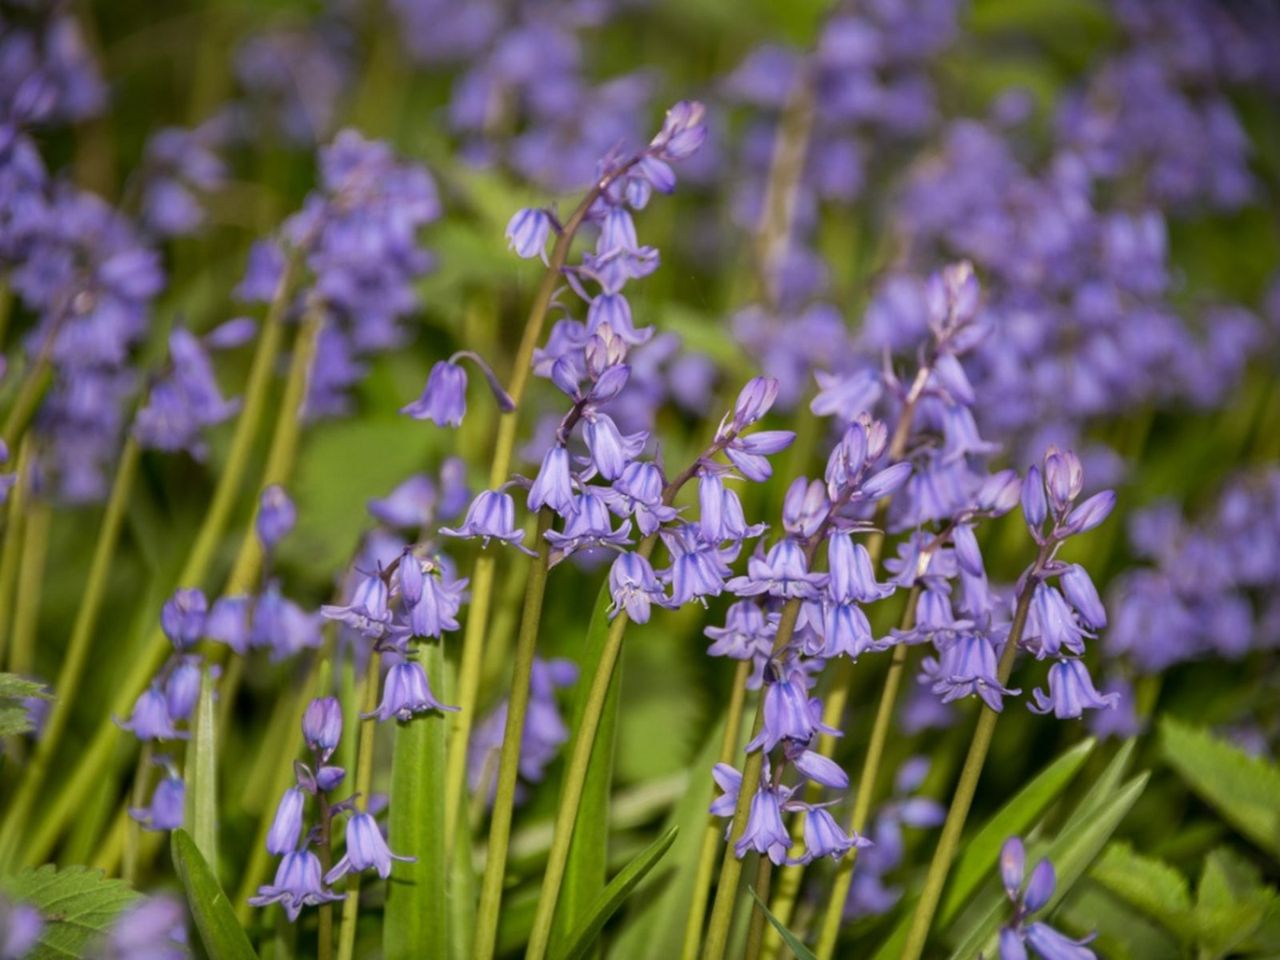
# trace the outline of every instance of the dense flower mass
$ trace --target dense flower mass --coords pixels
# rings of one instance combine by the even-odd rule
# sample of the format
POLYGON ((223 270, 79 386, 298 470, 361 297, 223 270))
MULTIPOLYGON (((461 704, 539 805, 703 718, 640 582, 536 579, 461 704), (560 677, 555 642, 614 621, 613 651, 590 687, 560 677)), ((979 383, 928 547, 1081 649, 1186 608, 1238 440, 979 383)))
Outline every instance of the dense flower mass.
POLYGON ((602 956, 956 955, 1077 960, 1106 956, 1270 956, 1280 952, 1272 915, 1280 638, 1280 293, 1276 209, 1280 12, 1261 0, 1029 4, 920 0, 804 5, 654 4, 639 0, 398 0, 156 10, 43 0, 0 0, 0 950, 0 957, 178 958, 191 955, 602 956))

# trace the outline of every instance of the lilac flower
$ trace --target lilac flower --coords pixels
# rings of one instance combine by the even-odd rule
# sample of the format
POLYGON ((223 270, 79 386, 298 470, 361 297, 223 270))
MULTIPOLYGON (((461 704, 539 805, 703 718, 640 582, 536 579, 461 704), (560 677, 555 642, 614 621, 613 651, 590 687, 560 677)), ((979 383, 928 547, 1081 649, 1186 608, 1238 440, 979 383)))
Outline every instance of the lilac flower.
POLYGON ((1033 691, 1034 703, 1027 705, 1034 713, 1045 714, 1051 710, 1058 719, 1071 719, 1080 717, 1085 709, 1113 709, 1119 700, 1118 693, 1102 695, 1095 689, 1086 667, 1079 659, 1061 659, 1050 667, 1048 677, 1049 695, 1037 688, 1033 691))
POLYGON ((467 372, 460 366, 448 361, 439 361, 432 367, 425 387, 419 399, 401 408, 400 412, 417 420, 429 420, 440 426, 460 427, 466 410, 467 372))
POLYGON ((296 508, 284 488, 278 484, 273 484, 264 489, 260 498, 259 509, 255 518, 255 529, 260 540, 266 550, 272 550, 293 528, 297 519, 296 508))
POLYGON ((349 873, 358 872, 373 868, 383 880, 390 876, 393 860, 415 863, 416 857, 397 855, 391 852, 373 816, 366 812, 356 812, 349 818, 346 829, 346 853, 323 878, 327 884, 333 884, 349 873))
POLYGON ((382 700, 378 708, 371 714, 362 714, 364 718, 374 717, 384 722, 392 718, 407 722, 416 714, 430 710, 447 711, 457 711, 457 707, 445 705, 436 700, 430 689, 425 671, 417 661, 405 661, 391 666, 385 679, 382 700))
POLYGON ((183 781, 175 776, 168 776, 161 779, 155 788, 150 806, 146 808, 130 808, 129 816, 146 829, 156 831, 168 831, 180 828, 183 824, 185 808, 185 787, 183 781))
POLYGON ((279 856, 285 855, 296 849, 302 831, 305 795, 299 787, 291 787, 285 791, 277 807, 266 841, 266 847, 269 853, 279 856))
POLYGON ((636 623, 648 623, 651 605, 655 603, 661 606, 666 604, 665 594, 648 560, 640 554, 627 551, 620 553, 610 569, 609 584, 612 600, 610 608, 610 618, 615 617, 620 611, 625 610, 629 618, 636 623))
POLYGON ((318 754, 322 762, 327 760, 337 748, 342 734, 343 720, 341 704, 336 698, 330 696, 313 699, 308 705, 302 718, 302 729, 305 743, 314 752, 318 754))
POLYGON ((283 906, 291 922, 296 922, 304 906, 313 906, 321 903, 340 901, 343 897, 327 889, 322 881, 320 861, 314 853, 306 848, 284 854, 279 865, 273 882, 259 888, 259 893, 248 902, 255 906, 266 906, 277 903, 283 906))
POLYGON ((791 844, 790 836, 781 817, 781 803, 787 798, 763 781, 751 801, 748 819, 741 837, 735 844, 735 854, 741 860, 750 849, 766 855, 776 865, 782 865, 786 860, 791 844))
POLYGON ((444 535, 465 538, 480 537, 486 547, 492 538, 508 544, 532 556, 535 553, 522 545, 523 532, 515 527, 515 509, 512 497, 504 492, 487 490, 477 495, 468 508, 462 525, 457 528, 442 527, 440 531, 444 535))
POLYGON ((191 647, 203 637, 207 612, 207 600, 203 592, 194 588, 179 588, 164 604, 161 611, 161 626, 171 643, 180 651, 191 647))

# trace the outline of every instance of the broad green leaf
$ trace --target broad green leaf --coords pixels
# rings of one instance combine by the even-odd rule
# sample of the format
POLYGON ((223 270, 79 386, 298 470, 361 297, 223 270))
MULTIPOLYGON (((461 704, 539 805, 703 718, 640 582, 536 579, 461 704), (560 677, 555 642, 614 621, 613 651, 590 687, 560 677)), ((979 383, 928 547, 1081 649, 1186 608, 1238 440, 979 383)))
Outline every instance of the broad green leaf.
POLYGON ((817 960, 816 955, 809 950, 801 940, 776 918, 757 894, 754 889, 749 888, 750 892, 758 907, 778 933, 786 945, 798 960, 817 960))
POLYGON ((1230 954, 1257 931, 1276 901, 1276 889, 1262 885, 1261 875, 1255 867, 1229 848, 1221 846, 1207 855, 1198 886, 1194 917, 1198 930, 1201 956, 1220 957, 1230 954))
POLYGON ((1280 858, 1280 769, 1200 730, 1166 717, 1161 723, 1161 741, 1164 758, 1191 789, 1241 833, 1274 857, 1280 858))
POLYGON ((85 956, 89 948, 109 930, 122 911, 139 897, 124 881, 106 878, 102 871, 76 866, 59 869, 50 864, 36 869, 27 869, 8 877, 0 878, 0 887, 9 899, 35 906, 44 916, 46 924, 36 947, 26 955, 27 960, 62 960, 85 956))
MULTIPOLYGON (((389 845, 395 854, 415 857, 413 862, 395 861, 389 883, 383 927, 383 949, 388 960, 426 956, 443 958, 448 955, 448 905, 446 899, 445 825, 443 794, 446 751, 447 721, 443 714, 432 712, 396 726, 389 808, 389 845)), ((444 690, 443 658, 439 641, 425 645, 424 666, 433 683, 444 690)))
MULTIPOLYGON (((1024 833, 1063 792, 1095 746, 1097 741, 1089 739, 1069 750, 1039 774, 985 823, 981 829, 966 843, 956 861, 939 916, 939 923, 944 924, 951 921, 983 882, 988 879, 998 858, 1000 848, 1009 836, 1024 833)), ((899 955, 905 943, 911 922, 910 910, 903 912, 902 919, 876 955, 877 960, 888 960, 899 955)))
POLYGON ((1096 740, 1087 739, 1069 750, 1048 766, 991 818, 967 843, 952 868, 946 895, 939 910, 938 923, 947 923, 971 897, 973 892, 990 874, 998 860, 1001 847, 1010 836, 1023 835, 1063 791, 1095 748, 1096 740))
MULTIPOLYGON (((622 658, 620 654, 609 686, 593 747, 556 909, 550 942, 553 949, 565 942, 565 937, 580 926, 605 883, 608 848, 610 797, 613 777, 622 658)), ((590 620, 580 664, 580 675, 576 685, 570 744, 576 743, 593 678, 600 662, 609 629, 608 607, 612 599, 607 584, 601 584, 590 620)))
POLYGON ((1161 924, 1176 935, 1183 943, 1190 943, 1195 938, 1195 927, 1191 917, 1191 899, 1188 881, 1178 870, 1162 860, 1136 853, 1127 842, 1113 842, 1090 871, 1090 878, 1112 894, 1161 924))
POLYGON ((172 832, 171 852, 175 868, 185 890, 189 909, 207 954, 220 960, 252 960, 256 955, 244 930, 238 921, 225 893, 191 837, 183 828, 172 832))
POLYGON ((185 776, 186 825, 194 842, 205 860, 216 873, 218 862, 218 831, 216 717, 212 678, 207 667, 202 670, 200 691, 192 724, 192 738, 186 755, 185 776))
POLYGON ((664 869, 650 875, 630 899, 626 923, 613 945, 609 955, 614 960, 647 960, 651 957, 675 957, 680 955, 703 839, 711 819, 708 812, 713 792, 710 771, 720 755, 725 721, 724 716, 712 729, 705 744, 689 768, 688 785, 664 825, 665 829, 678 828, 679 834, 664 869))
POLYGON ((594 904, 585 914, 583 920, 567 939, 565 947, 554 954, 555 960, 578 960, 586 954, 607 922, 635 888, 662 858, 676 839, 679 830, 673 826, 665 832, 615 876, 598 896, 594 904))
MULTIPOLYGON (((1051 844, 1033 844, 1028 853, 1028 861, 1034 863, 1046 856, 1054 865, 1057 881, 1054 895, 1044 909, 1045 916, 1065 897, 1099 854, 1145 788, 1149 775, 1144 773, 1128 782, 1107 801, 1090 821, 1071 831, 1061 830, 1051 844)), ((971 960, 981 955, 996 956, 998 929, 1009 915, 1009 904, 1002 887, 993 883, 971 913, 962 918, 965 929, 956 931, 955 935, 963 939, 951 955, 952 960, 971 960)))

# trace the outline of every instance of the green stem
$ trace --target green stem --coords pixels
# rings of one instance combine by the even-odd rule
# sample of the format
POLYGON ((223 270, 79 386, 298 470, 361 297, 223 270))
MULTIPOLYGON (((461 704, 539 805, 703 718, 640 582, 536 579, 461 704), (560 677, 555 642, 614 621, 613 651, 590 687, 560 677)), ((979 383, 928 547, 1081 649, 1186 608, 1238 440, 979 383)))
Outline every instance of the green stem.
MULTIPOLYGON (((371 717, 364 720, 360 729, 354 790, 357 796, 357 803, 367 809, 373 778, 373 760, 377 720, 371 717)), ((343 906, 338 942, 338 960, 353 960, 356 928, 358 917, 361 873, 355 872, 348 875, 348 886, 343 906)), ((361 714, 372 714, 377 707, 380 672, 380 654, 372 652, 363 682, 361 714)))
POLYGON ((521 745, 530 692, 530 683, 549 564, 550 545, 545 536, 553 515, 548 507, 539 511, 537 531, 537 556, 529 573, 519 634, 517 640, 514 671, 500 758, 499 775, 491 817, 488 850, 476 921, 476 938, 473 956, 479 960, 489 960, 494 956, 519 765, 521 745))
MULTIPOLYGON (((16 481, 10 493, 4 534, 3 547, 0 551, 0 665, 4 665, 10 634, 11 614, 21 562, 23 533, 27 516, 27 504, 32 476, 30 465, 32 453, 30 442, 22 443, 15 470, 16 481)), ((5 862, 0 853, 0 866, 5 862)))
MULTIPOLYGON (((697 866, 681 955, 682 960, 695 960, 701 940, 703 922, 705 918, 708 892, 715 864, 715 859, 723 834, 723 825, 719 817, 709 816, 703 839, 697 866)), ((746 697, 746 686, 752 666, 750 659, 739 662, 734 675, 719 763, 732 764, 737 754, 746 697)))
POLYGON ((18 790, 9 807, 0 838, 0 850, 9 849, 12 831, 17 831, 23 823, 66 727, 84 672, 111 570, 111 565, 140 458, 140 447, 131 435, 123 449, 101 524, 87 580, 58 676, 52 689, 56 692, 44 730, 18 790))
MULTIPOLYGON (((318 855, 321 866, 321 876, 326 876, 332 866, 331 814, 327 794, 323 791, 317 791, 317 801, 319 822, 318 855)), ((318 927, 317 940, 318 960, 331 960, 333 953, 333 902, 325 901, 318 905, 318 927)))
MULTIPOLYGON (((865 828, 873 801, 882 760, 905 667, 908 647, 905 643, 899 643, 894 647, 858 783, 849 828, 851 834, 860 835, 865 828)), ((828 901, 816 951, 819 960, 829 960, 833 953, 856 863, 858 848, 852 847, 838 866, 831 894, 828 901)), ((910 630, 914 625, 917 603, 921 589, 918 581, 911 589, 902 618, 902 631, 910 630)))
MULTIPOLYGON (((476 560, 470 583, 471 595, 459 661, 457 711, 453 715, 448 750, 445 791, 445 823, 455 824, 466 797, 467 748, 476 710, 493 594, 496 557, 483 552, 476 560)), ((533 299, 514 361, 507 390, 514 408, 500 414, 489 474, 489 489, 496 489, 507 481, 516 442, 520 406, 531 375, 533 353, 540 341, 551 302, 557 288, 575 236, 592 205, 615 178, 625 172, 628 164, 599 181, 583 198, 563 225, 548 260, 548 265, 533 299)), ((454 835, 452 831, 447 839, 446 856, 452 856, 454 835)))
MULTIPOLYGON (((126 814, 126 835, 124 849, 122 878, 131 885, 135 883, 138 865, 138 851, 141 830, 139 824, 126 814)), ((134 780, 128 803, 131 807, 140 808, 145 805, 146 797, 147 775, 150 769, 153 750, 151 742, 147 740, 140 751, 134 780)))
POLYGON ((0 438, 10 450, 22 435, 38 407, 52 377, 51 356, 61 323, 55 323, 45 340, 32 365, 27 371, 21 383, 13 404, 0 431, 0 438))
MULTIPOLYGON (((284 319, 296 272, 296 258, 291 258, 283 273, 265 321, 247 381, 242 412, 233 435, 227 459, 194 544, 177 578, 178 585, 198 585, 206 579, 233 509, 240 494, 256 440, 269 410, 269 389, 284 336, 284 319)), ((28 865, 45 860, 68 822, 75 816, 83 796, 99 785, 112 762, 119 733, 112 724, 103 721, 70 776, 41 816, 22 852, 22 861, 28 865)), ((127 716, 137 696, 143 691, 168 653, 168 641, 158 627, 149 634, 143 654, 135 659, 108 712, 117 716, 127 716)), ((11 850, 0 850, 0 864, 7 863, 11 850)), ((38 783, 31 788, 34 796, 38 783)))
MULTIPOLYGON (((752 912, 747 938, 745 954, 746 960, 758 960, 764 943, 765 916, 763 911, 756 907, 752 912)), ((757 855, 757 869, 754 889, 761 902, 767 902, 770 894, 773 863, 768 856, 757 855)))
MULTIPOLYGON (((750 804, 759 786, 764 754, 763 749, 748 754, 739 791, 738 801, 728 836, 703 954, 704 960, 722 960, 725 952, 736 905, 742 862, 735 853, 734 846, 742 836, 748 819, 750 804)), ((772 651, 775 655, 785 648, 791 641, 800 611, 800 600, 794 599, 787 601, 782 610, 772 651)), ((763 696, 757 707, 751 736, 756 737, 763 727, 763 696)))
MULTIPOLYGON (((919 960, 924 951, 932 923, 976 789, 990 745, 999 713, 984 704, 981 710, 974 734, 925 882, 924 888, 914 914, 902 956, 906 960, 919 960)), ((998 668, 998 679, 1001 686, 1007 685, 1025 627, 1036 578, 1029 576, 1019 596, 1014 616, 998 668)))

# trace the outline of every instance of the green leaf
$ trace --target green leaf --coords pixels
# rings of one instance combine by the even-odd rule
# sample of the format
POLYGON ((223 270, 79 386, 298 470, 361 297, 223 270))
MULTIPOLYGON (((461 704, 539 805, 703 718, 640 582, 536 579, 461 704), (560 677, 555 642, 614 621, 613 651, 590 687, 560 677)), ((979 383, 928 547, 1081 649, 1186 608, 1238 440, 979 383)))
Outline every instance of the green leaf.
POLYGON ((1229 848, 1220 846, 1206 857, 1198 887, 1194 914, 1202 956, 1225 956, 1253 935, 1260 927, 1276 900, 1276 890, 1262 884, 1261 876, 1255 867, 1229 848))
MULTIPOLYGON (((389 809, 389 845, 395 854, 416 857, 414 862, 395 861, 388 889, 383 929, 383 949, 388 960, 425 956, 446 958, 449 952, 445 843, 446 839, 443 790, 446 761, 446 717, 434 712, 396 725, 389 809)), ((426 671, 438 689, 444 689, 442 644, 436 641, 425 645, 423 659, 426 671)))
POLYGON ((1167 717, 1161 721, 1161 745, 1166 761, 1192 790, 1219 813, 1229 823, 1265 851, 1280 860, 1280 769, 1200 730, 1167 717))
POLYGON ((1109 801, 1122 782, 1136 745, 1136 738, 1130 738, 1123 743, 1102 773, 1089 789, 1084 799, 1079 802, 1058 832, 1063 835, 1079 828, 1093 818, 1100 809, 1109 801))
POLYGON ((679 829, 672 827, 666 831, 643 851, 612 879, 600 894, 580 924, 566 940, 566 946, 554 954, 556 960, 578 960, 586 954, 607 922, 635 888, 662 858, 673 844, 679 829))
MULTIPOLYGON (((950 922, 965 904, 969 903, 978 887, 990 877, 1001 847, 1009 836, 1024 833, 1064 791, 1096 745, 1096 741, 1088 739, 1069 750, 1041 772, 984 824, 982 828, 966 843, 956 861, 939 916, 940 926, 950 922)), ((888 960, 899 955, 904 947, 912 918, 910 911, 906 911, 898 925, 876 955, 877 960, 888 960)))
POLYGON ((190 835, 183 828, 172 832, 171 852, 175 868, 186 892, 187 901, 196 927, 207 954, 220 960, 254 960, 256 955, 244 930, 238 922, 224 891, 190 835))
POLYGON ((200 691, 192 723, 192 739, 187 752, 185 768, 186 822, 190 829, 191 836, 204 859, 216 873, 218 858, 217 836, 218 832, 216 718, 212 678, 207 667, 202 670, 200 691))
MULTIPOLYGON (((1033 844, 1028 853, 1028 861, 1034 863, 1046 856, 1054 865, 1057 881, 1054 894, 1045 908, 1046 915, 1065 897, 1099 854, 1145 788, 1149 775, 1144 773, 1128 782, 1104 802, 1090 821, 1070 831, 1062 829, 1051 844, 1033 844)), ((999 927, 1007 918, 1009 905, 1002 887, 993 882, 975 905, 975 909, 962 917, 964 929, 956 931, 956 936, 964 939, 951 955, 952 960, 970 960, 981 955, 995 956, 997 951, 996 941, 999 927)))
MULTIPOLYGON (((652 957, 675 957, 680 955, 704 836, 712 819, 707 811, 713 795, 709 772, 720 755, 725 721, 723 714, 711 731, 703 747, 688 769, 687 787, 663 827, 680 829, 678 838, 672 848, 667 869, 650 875, 629 900, 627 921, 610 951, 611 960, 647 960, 652 957)), ((714 829, 724 830, 717 820, 714 829)))
MULTIPOLYGON (((621 654, 616 664, 599 722, 560 890, 550 941, 553 949, 564 942, 570 931, 580 926, 605 882, 608 851, 609 814, 618 721, 619 690, 622 667, 621 654)), ((591 680, 600 662, 609 629, 608 607, 612 599, 607 584, 602 584, 591 616, 581 659, 571 726, 571 744, 576 742, 589 695, 591 680)))
POLYGON ((947 889, 938 917, 938 922, 944 924, 956 915, 962 906, 969 901, 974 891, 990 874, 998 860, 1001 848, 1008 837, 1025 833, 1067 786, 1096 746, 1096 741, 1090 738, 1070 749, 1041 772, 990 819, 968 842, 953 866, 947 889))
POLYGON ((44 917, 46 925, 36 946, 26 957, 30 960, 63 960, 85 956, 92 945, 109 930, 123 909, 135 901, 138 895, 123 881, 108 878, 99 870, 76 866, 59 869, 50 864, 36 869, 26 869, 12 876, 0 878, 0 887, 10 899, 35 906, 44 917))
POLYGON ((811 952, 800 939, 776 918, 752 888, 748 888, 758 907, 778 933, 784 942, 798 960, 817 960, 816 955, 811 952))
POLYGON ((5 703, 12 700, 18 701, 28 698, 52 699, 42 683, 31 681, 12 673, 0 673, 0 736, 18 735, 34 729, 27 710, 21 703, 5 703))
POLYGON ((1191 899, 1188 881, 1178 870, 1162 860, 1137 853, 1125 841, 1109 844, 1104 854, 1090 871, 1090 878, 1118 898, 1156 921, 1175 934, 1182 943, 1190 943, 1195 938, 1195 926, 1191 918, 1191 899))

